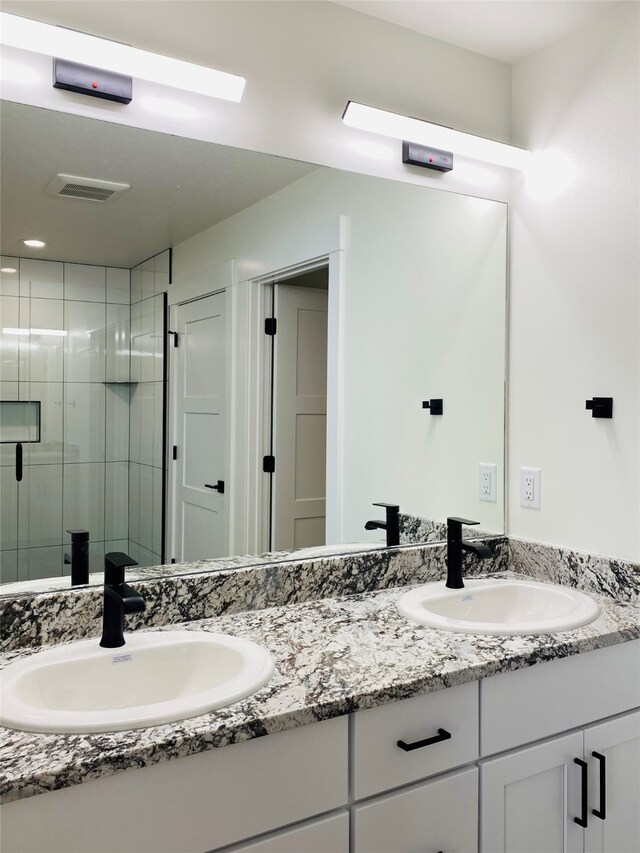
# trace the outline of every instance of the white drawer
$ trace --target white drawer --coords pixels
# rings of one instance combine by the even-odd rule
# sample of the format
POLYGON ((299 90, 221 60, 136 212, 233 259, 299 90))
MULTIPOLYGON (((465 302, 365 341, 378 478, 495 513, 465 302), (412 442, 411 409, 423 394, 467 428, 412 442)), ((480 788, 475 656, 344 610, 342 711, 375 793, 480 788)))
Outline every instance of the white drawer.
POLYGON ((349 815, 346 810, 333 815, 306 822, 298 826, 274 833, 265 838, 257 839, 250 843, 225 849, 224 853, 349 853, 349 815))
POLYGON ((3 805, 1 811, 1 853, 184 853, 196 853, 226 846, 347 805, 347 716, 335 719, 131 771, 3 805))
POLYGON ((640 703, 640 640, 636 640, 495 676, 481 682, 482 721, 481 738, 481 755, 490 755, 638 707, 640 703))
POLYGON ((353 808, 353 853, 414 853, 418 851, 460 851, 464 853, 476 853, 478 837, 478 771, 476 767, 387 795, 353 808))
POLYGON ((352 718, 352 797, 357 800, 472 762, 478 757, 478 681, 400 701, 369 710, 357 712, 352 718), (406 752, 398 746, 398 740, 410 745, 437 737, 440 729, 451 736, 406 752))

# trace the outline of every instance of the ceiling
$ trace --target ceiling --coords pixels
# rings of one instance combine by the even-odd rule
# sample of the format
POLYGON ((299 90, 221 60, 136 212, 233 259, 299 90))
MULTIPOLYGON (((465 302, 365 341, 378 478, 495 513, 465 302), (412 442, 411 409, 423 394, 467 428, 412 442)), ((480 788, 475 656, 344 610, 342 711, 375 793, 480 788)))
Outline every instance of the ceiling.
POLYGON ((507 63, 512 63, 558 40, 572 32, 586 26, 594 19, 621 4, 615 0, 345 0, 333 0, 338 4, 507 63))
POLYGON ((129 267, 202 231, 313 171, 315 166, 268 155, 143 130, 3 101, 0 106, 1 187, 0 208, 2 221, 1 252, 6 256, 32 257, 111 266, 129 267), (126 183, 132 187, 118 198, 105 204, 48 195, 43 191, 57 173, 126 183), (32 236, 48 243, 43 250, 28 249, 21 241, 32 236))

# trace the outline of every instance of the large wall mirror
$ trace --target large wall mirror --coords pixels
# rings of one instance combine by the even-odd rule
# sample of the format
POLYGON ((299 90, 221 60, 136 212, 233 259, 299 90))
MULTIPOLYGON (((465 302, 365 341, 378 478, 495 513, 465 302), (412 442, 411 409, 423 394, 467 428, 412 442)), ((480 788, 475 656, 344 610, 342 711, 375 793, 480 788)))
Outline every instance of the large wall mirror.
POLYGON ((380 502, 400 506, 400 542, 438 541, 450 514, 474 519, 485 534, 504 532, 504 430, 507 210, 504 204, 29 107, 2 102, 1 461, 1 579, 3 584, 69 583, 72 529, 88 531, 88 548, 77 547, 91 573, 100 573, 105 551, 126 551, 141 566, 271 552, 271 559, 383 547, 386 531, 370 523, 386 516, 380 502), (28 237, 44 240, 44 249, 25 246, 28 237))

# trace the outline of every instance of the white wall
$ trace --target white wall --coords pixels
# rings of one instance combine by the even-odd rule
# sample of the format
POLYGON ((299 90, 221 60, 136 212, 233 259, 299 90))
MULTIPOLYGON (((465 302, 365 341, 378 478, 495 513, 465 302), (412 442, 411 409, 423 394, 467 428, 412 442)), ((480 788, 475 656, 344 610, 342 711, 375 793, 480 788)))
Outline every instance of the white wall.
POLYGON ((509 532, 513 535, 636 560, 640 559, 640 320, 638 188, 639 168, 639 4, 624 4, 597 22, 516 64, 513 69, 513 142, 534 149, 553 148, 571 160, 549 184, 545 200, 543 182, 516 185, 511 210, 511 285, 509 451, 510 488, 509 532), (519 507, 519 467, 542 467, 542 504, 540 512, 519 507), (614 397, 614 420, 594 420, 585 409, 585 401, 595 395, 614 397))
POLYGON ((444 175, 401 164, 401 143, 347 128, 340 119, 348 99, 423 117, 467 131, 508 141, 510 109, 510 68, 506 64, 327 2, 193 2, 170 0, 163 2, 76 2, 5 0, 3 10, 90 32, 245 76, 247 83, 242 103, 236 105, 135 80, 133 103, 124 106, 51 88, 51 58, 7 49, 2 95, 10 100, 351 170, 505 200, 509 182, 504 170, 485 168, 460 161, 452 174, 444 175))
POLYGON ((476 519, 487 529, 503 531, 503 450, 505 345, 506 209, 503 204, 450 194, 427 192, 420 188, 324 168, 313 173, 173 249, 173 280, 179 284, 199 269, 237 258, 240 279, 277 270, 264 267, 265 247, 281 247, 284 254, 293 253, 299 232, 344 215, 346 236, 343 269, 339 374, 344 416, 339 425, 342 449, 341 515, 338 526, 338 541, 364 541, 364 521, 376 516, 372 501, 399 502, 404 512, 441 519, 454 514, 476 519), (497 504, 478 500, 478 463, 496 462, 499 482, 497 504), (431 397, 444 398, 444 417, 431 417, 420 402, 431 397))

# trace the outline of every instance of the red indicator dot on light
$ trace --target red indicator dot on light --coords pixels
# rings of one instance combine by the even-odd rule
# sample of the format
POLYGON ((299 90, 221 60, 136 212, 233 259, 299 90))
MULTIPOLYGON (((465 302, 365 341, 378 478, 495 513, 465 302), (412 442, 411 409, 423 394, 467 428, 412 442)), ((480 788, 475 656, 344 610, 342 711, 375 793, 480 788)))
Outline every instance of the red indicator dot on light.
POLYGON ((430 157, 429 160, 430 163, 433 163, 434 162, 434 158, 432 157, 430 157))
POLYGON ((97 89, 99 86, 98 82, 95 81, 91 83, 92 87, 92 88, 97 89))

